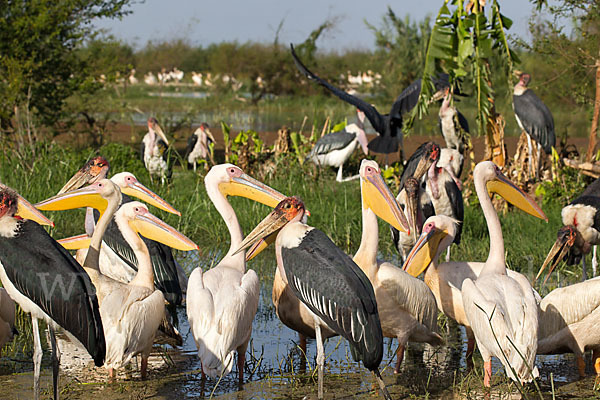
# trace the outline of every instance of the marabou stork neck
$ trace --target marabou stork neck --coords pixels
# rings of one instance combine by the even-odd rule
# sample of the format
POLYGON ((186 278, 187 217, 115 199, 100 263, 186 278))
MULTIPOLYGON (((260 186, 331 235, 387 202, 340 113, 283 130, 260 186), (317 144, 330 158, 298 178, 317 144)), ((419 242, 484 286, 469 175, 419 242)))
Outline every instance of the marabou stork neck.
POLYGON ((524 73, 520 75, 518 84, 514 86, 513 105, 516 119, 520 128, 528 134, 529 166, 530 170, 537 179, 541 165, 541 150, 543 149, 546 154, 551 154, 556 141, 553 116, 548 108, 533 91, 527 87, 531 77, 528 73, 524 73), (531 139, 537 144, 537 156, 538 164, 535 172, 532 160, 533 147, 531 139))
MULTIPOLYGON (((17 217, 17 208, 31 207, 29 203, 18 204, 20 198, 12 189, 2 186, 0 190, 0 280, 11 298, 17 302, 24 311, 31 314, 34 339, 34 398, 39 399, 40 391, 39 382, 42 354, 42 348, 39 334, 38 319, 43 319, 48 323, 52 350, 53 380, 53 398, 58 399, 58 379, 60 356, 56 345, 55 330, 59 325, 82 343, 92 357, 96 366, 100 366, 104 363, 106 347, 102 323, 95 291, 88 276, 82 268, 64 248, 48 235, 46 231, 34 221, 17 217), (65 285, 69 285, 70 290, 65 290, 65 285)), ((33 208, 29 211, 34 215, 43 216, 33 208)), ((44 217, 45 223, 50 224, 44 217)))
POLYGON ((148 132, 143 138, 141 146, 141 156, 146 168, 149 172, 151 178, 155 176, 160 178, 162 184, 164 184, 170 179, 172 172, 168 164, 168 154, 167 150, 169 143, 167 138, 158 123, 155 117, 150 117, 147 122, 148 132))
POLYGON ((274 208, 282 198, 286 198, 282 194, 245 174, 240 168, 231 164, 220 164, 212 167, 204 179, 208 196, 227 225, 231 239, 230 249, 221 261, 214 267, 205 272, 198 266, 190 275, 187 293, 187 313, 190 327, 198 349, 198 355, 201 361, 202 373, 214 377, 230 373, 233 367, 234 352, 238 355, 237 363, 239 381, 243 382, 245 354, 252 330, 252 323, 258 307, 260 282, 255 271, 246 269, 244 254, 233 254, 243 240, 243 234, 234 210, 227 200, 227 196, 239 196, 248 198, 274 208))
POLYGON ((365 115, 360 109, 357 109, 358 123, 347 125, 343 130, 329 133, 321 137, 306 157, 306 160, 309 160, 318 165, 338 167, 338 172, 336 178, 336 182, 343 182, 358 179, 359 175, 343 178, 343 165, 354 152, 356 148, 360 146, 364 154, 368 155, 367 139, 363 124, 365 115))
POLYGON ((469 127, 468 122, 463 114, 459 112, 455 106, 451 104, 452 98, 452 94, 448 88, 442 102, 439 112, 439 124, 441 132, 445 140, 447 148, 456 150, 462 155, 468 143, 469 127))
POLYGON ((426 342, 432 345, 439 345, 444 342, 437 332, 437 307, 435 298, 424 282, 411 276, 391 263, 377 260, 378 244, 378 216, 404 233, 408 230, 408 223, 381 175, 379 167, 375 161, 363 160, 360 167, 362 207, 362 234, 360 246, 353 260, 367 276, 374 288, 383 336, 398 339, 397 363, 394 372, 398 374, 408 340, 415 342, 426 342))
POLYGON ((322 232, 301 222, 305 215, 304 205, 297 197, 290 197, 283 200, 247 237, 240 245, 235 255, 279 230, 276 240, 277 266, 284 280, 290 287, 294 293, 310 310, 314 314, 316 336, 319 354, 317 358, 319 365, 319 394, 322 398, 322 372, 324 359, 320 326, 325 325, 348 340, 353 357, 356 361, 362 361, 364 366, 373 372, 386 399, 391 399, 378 370, 383 354, 383 338, 374 291, 370 281, 360 268, 322 232))
POLYGON ((215 139, 211 132, 207 123, 203 122, 192 134, 189 138, 184 158, 187 162, 188 169, 192 169, 196 173, 197 164, 199 160, 210 161, 214 166, 214 162, 209 144, 216 143, 215 139))
POLYGON ((548 264, 553 263, 544 282, 545 283, 555 267, 565 257, 568 265, 575 265, 582 261, 582 280, 587 280, 585 257, 593 248, 592 261, 592 274, 596 277, 598 262, 596 256, 596 247, 600 242, 600 177, 591 184, 574 200, 562 209, 561 214, 563 227, 559 229, 556 242, 549 252, 536 278, 539 277, 548 264))
POLYGON ((154 289, 154 279, 148 250, 138 234, 142 233, 149 238, 160 241, 179 250, 191 250, 199 248, 194 243, 166 224, 150 214, 145 206, 138 202, 130 202, 121 206, 121 193, 119 187, 109 179, 101 179, 92 185, 58 195, 41 203, 45 209, 61 210, 84 207, 92 207, 103 210, 93 233, 84 265, 96 287, 101 298, 100 310, 107 339, 107 353, 105 365, 109 370, 109 380, 114 379, 115 370, 128 362, 135 354, 142 353, 141 374, 143 380, 146 376, 148 356, 158 327, 164 316, 164 297, 160 291, 154 289), (100 272, 99 257, 102 238, 113 217, 138 260, 139 268, 134 278, 127 284, 111 279, 100 272))

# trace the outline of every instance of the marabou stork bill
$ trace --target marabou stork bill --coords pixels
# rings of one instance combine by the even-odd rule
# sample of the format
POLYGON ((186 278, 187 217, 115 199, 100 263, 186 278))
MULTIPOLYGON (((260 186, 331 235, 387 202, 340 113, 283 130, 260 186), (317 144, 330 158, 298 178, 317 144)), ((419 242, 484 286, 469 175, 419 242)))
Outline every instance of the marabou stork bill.
POLYGON ((364 154, 368 155, 367 139, 363 124, 365 115, 360 109, 357 109, 358 123, 347 125, 343 130, 326 134, 319 139, 306 157, 309 160, 318 165, 338 167, 336 182, 342 182, 357 179, 358 175, 351 177, 343 178, 343 165, 354 152, 356 148, 360 146, 364 154))
POLYGON ((376 298, 383 336, 397 339, 399 343, 396 366, 394 372, 398 374, 404 354, 404 350, 408 341, 417 342, 426 342, 432 345, 440 345, 444 342, 437 332, 437 317, 438 313, 436 301, 431 291, 423 281, 413 277, 390 262, 385 262, 377 259, 378 247, 378 227, 377 216, 401 231, 408 231, 408 222, 384 181, 377 163, 371 160, 363 160, 360 168, 362 207, 362 233, 360 245, 353 260, 367 276, 373 287, 376 298))
POLYGON ((519 77, 519 83, 514 87, 513 102, 513 106, 516 119, 520 128, 527 133, 528 141, 530 171, 533 169, 532 156, 533 150, 532 139, 537 145, 538 170, 534 171, 536 178, 542 163, 540 159, 542 148, 546 154, 551 154, 552 149, 555 145, 556 139, 554 127, 554 122, 552 114, 548 108, 533 91, 527 87, 531 77, 528 73, 522 73, 519 77))
POLYGON ((169 143, 167 138, 155 117, 150 117, 147 122, 148 130, 141 144, 141 157, 151 177, 156 177, 160 178, 161 183, 164 184, 170 179, 172 172, 168 163, 168 153, 167 151, 169 143))
POLYGON ((325 325, 348 340, 353 357, 357 361, 362 361, 364 366, 373 372, 386 399, 391 399, 378 370, 383 354, 383 337, 374 290, 368 278, 359 267, 322 232, 301 222, 305 215, 305 206, 297 197, 290 197, 283 200, 245 239, 234 254, 240 254, 246 248, 255 244, 277 232, 276 243, 277 267, 280 271, 281 276, 301 302, 305 304, 313 314, 314 324, 319 354, 317 358, 319 366, 319 396, 322 397, 322 374, 324 358, 320 326, 325 325))
MULTIPOLYGON (((172 249, 162 243, 141 236, 150 251, 155 279, 155 286, 162 291, 169 303, 176 305, 182 304, 183 292, 187 286, 187 277, 173 256, 172 249)), ((100 266, 101 272, 116 280, 126 283, 132 279, 137 270, 137 258, 115 222, 111 221, 103 237, 104 246, 101 247, 101 257, 100 266)), ((122 204, 129 202, 134 197, 158 208, 177 215, 182 215, 176 209, 160 197, 140 183, 134 175, 128 172, 123 172, 114 175, 109 179, 118 185, 123 195, 122 204)), ((109 169, 109 162, 100 155, 87 162, 69 181, 61 190, 59 194, 83 187, 106 177, 109 169)), ((88 208, 85 223, 87 235, 81 235, 59 240, 67 249, 78 250, 78 260, 81 264, 85 258, 89 244, 89 239, 100 216, 101 210, 93 212, 92 208, 88 208)))
POLYGON ((58 399, 58 378, 60 358, 56 344, 55 330, 60 326, 68 332, 82 344, 92 357, 96 366, 100 366, 104 363, 106 346, 98 303, 93 285, 84 270, 65 249, 52 238, 48 234, 36 221, 18 217, 17 210, 26 207, 31 207, 29 213, 43 219, 46 224, 51 223, 28 203, 19 203, 19 196, 11 189, 2 185, 0 189, 0 280, 11 298, 26 312, 31 314, 34 340, 34 398, 39 400, 40 392, 39 382, 42 354, 42 350, 39 332, 38 320, 42 319, 48 323, 52 353, 53 379, 53 398, 58 399), (71 290, 59 290, 68 286, 71 290))
POLYGON ((591 184, 573 201, 562 209, 561 214, 563 226, 559 229, 556 242, 551 249, 537 275, 536 280, 540 276, 544 269, 551 263, 550 269, 544 284, 553 270, 562 259, 565 259, 570 266, 582 262, 582 280, 587 280, 585 257, 593 248, 592 261, 593 276, 596 276, 598 262, 596 258, 596 247, 600 242, 600 177, 591 184))
POLYGON ((189 138, 188 141, 184 158, 187 161, 188 169, 192 169, 196 171, 198 161, 201 160, 209 161, 214 165, 214 161, 211 153, 210 144, 215 143, 215 139, 210 130, 208 124, 203 122, 192 134, 189 138))
POLYGON ((105 365, 109 370, 109 379, 113 380, 115 370, 128 362, 132 357, 140 352, 142 356, 141 369, 142 380, 146 377, 148 356, 157 330, 164 317, 164 296, 160 290, 155 290, 152 266, 148 249, 140 237, 140 233, 153 240, 160 241, 169 246, 185 251, 198 249, 197 245, 177 231, 148 212, 147 208, 141 203, 133 201, 121 206, 121 193, 119 187, 109 179, 101 179, 92 185, 55 196, 41 203, 45 209, 62 210, 85 207, 93 207, 103 210, 94 231, 84 264, 101 298, 100 307, 107 344, 105 365), (127 284, 112 279, 102 274, 99 269, 99 250, 103 235, 113 219, 138 260, 138 270, 134 278, 127 284))
POLYGON ((547 220, 542 210, 521 190, 504 176, 496 165, 490 162, 481 162, 475 167, 474 176, 476 192, 486 220, 490 237, 490 251, 486 263, 462 262, 448 262, 437 266, 437 259, 442 249, 441 244, 449 245, 450 240, 443 240, 448 234, 449 225, 456 223, 451 218, 444 216, 435 216, 426 221, 421 237, 409 255, 404 267, 411 275, 417 276, 426 268, 425 281, 432 290, 438 302, 438 307, 447 315, 466 327, 469 338, 468 358, 473 350, 473 334, 484 360, 484 385, 489 387, 491 376, 491 356, 497 356, 505 367, 506 373, 511 379, 523 382, 531 381, 537 374, 537 368, 529 369, 534 364, 537 345, 537 332, 538 326, 537 305, 533 289, 525 276, 506 269, 504 247, 500 222, 492 204, 489 193, 497 193, 517 207, 536 217, 547 220))
POLYGON ((238 356, 237 361, 239 382, 243 382, 245 354, 252 330, 252 323, 258 307, 260 283, 255 270, 247 270, 244 254, 233 254, 242 242, 243 234, 234 210, 227 200, 227 196, 239 196, 248 198, 274 208, 284 196, 271 188, 247 175, 238 167, 231 164, 220 164, 212 167, 205 177, 205 184, 208 196, 223 219, 230 233, 231 243, 229 251, 217 265, 204 273, 200 267, 194 269, 189 278, 186 306, 189 323, 197 348, 202 367, 202 373, 214 377, 230 373, 233 367, 235 351, 238 356))

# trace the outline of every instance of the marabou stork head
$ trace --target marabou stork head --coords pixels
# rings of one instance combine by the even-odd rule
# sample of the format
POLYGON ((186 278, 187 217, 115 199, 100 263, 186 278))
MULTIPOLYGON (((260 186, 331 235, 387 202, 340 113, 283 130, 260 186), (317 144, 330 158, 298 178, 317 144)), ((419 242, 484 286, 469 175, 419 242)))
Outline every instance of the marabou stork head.
POLYGON ((570 250, 576 250, 576 254, 572 256, 579 256, 590 251, 591 247, 589 243, 586 243, 582 236, 575 226, 571 225, 567 225, 560 228, 557 235, 557 239, 547 256, 535 279, 537 280, 548 265, 551 263, 551 266, 546 277, 543 282, 544 285, 555 268, 565 257, 570 250))
POLYGON ((531 75, 527 73, 522 73, 519 78, 519 84, 524 87, 527 87, 531 79, 531 75))
POLYGON ((47 218, 27 200, 21 196, 15 191, 7 186, 0 184, 0 218, 6 216, 13 217, 17 217, 34 221, 41 225, 48 225, 54 227, 54 223, 47 218))
POLYGON ((16 192, 8 187, 4 186, 0 191, 0 218, 6 215, 10 216, 14 216, 17 212, 18 206, 18 196, 16 192))
POLYGON ((103 156, 96 156, 89 160, 61 189, 58 194, 64 193, 93 183, 101 179, 106 178, 110 168, 109 162, 103 156))
POLYGON ((440 153, 441 151, 439 145, 433 142, 428 142, 425 144, 423 156, 420 159, 413 175, 417 180, 421 180, 422 177, 425 173, 431 166, 436 164, 440 157, 440 153))
POLYGON ((290 222, 299 221, 304 217, 306 210, 303 202, 299 198, 295 197, 288 197, 281 201, 269 215, 263 219, 243 241, 238 249, 232 254, 234 255, 239 253, 248 247, 253 246, 246 254, 246 259, 249 260, 255 256, 267 246, 261 245, 266 238, 273 238, 284 226, 290 222))
POLYGON ((445 215, 439 215, 428 218, 423 227, 422 233, 418 240, 409 254, 402 268, 412 276, 416 277, 429 267, 433 260, 437 259, 442 251, 446 249, 454 240, 456 233, 458 221, 445 215))
POLYGON ((157 119, 153 117, 150 117, 147 122, 148 130, 152 133, 156 134, 168 145, 169 143, 167 138, 162 129, 159 125, 157 119))

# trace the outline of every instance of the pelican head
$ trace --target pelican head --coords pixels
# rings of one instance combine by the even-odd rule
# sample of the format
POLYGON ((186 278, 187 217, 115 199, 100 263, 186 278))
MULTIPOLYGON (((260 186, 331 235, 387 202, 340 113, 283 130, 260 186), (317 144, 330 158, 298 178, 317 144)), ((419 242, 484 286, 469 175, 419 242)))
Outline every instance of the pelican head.
MULTIPOLYGON (((197 250, 199 246, 184 235, 149 212, 148 208, 140 202, 133 201, 122 205, 115 214, 115 220, 120 227, 123 224, 127 223, 131 229, 147 238, 163 243, 170 247, 177 249, 186 251, 191 250, 197 250)), ((126 230, 121 231, 126 232, 126 230)))
MULTIPOLYGON (((303 218, 306 211, 303 202, 297 197, 287 197, 279 203, 271 213, 261 221, 243 241, 238 249, 232 254, 234 255, 253 245, 263 242, 266 238, 271 237, 288 223, 299 221, 303 218)), ((248 251, 246 259, 251 252, 253 257, 261 251, 248 251)))
POLYGON ((589 252, 591 246, 587 243, 585 241, 579 231, 572 225, 567 225, 560 228, 557 235, 557 239, 547 256, 535 279, 537 280, 548 265, 548 264, 552 263, 547 275, 543 282, 544 285, 553 271, 560 261, 564 259, 567 254, 572 248, 576 248, 582 253, 589 252))
POLYGON ((476 183, 481 181, 485 183, 487 190, 489 194, 497 193, 507 201, 518 208, 535 217, 548 221, 547 217, 535 201, 519 188, 502 173, 499 167, 490 161, 485 161, 478 163, 474 170, 474 180, 476 183))
POLYGON ((139 199, 151 205, 168 212, 180 216, 182 214, 159 196, 141 184, 133 174, 128 172, 122 172, 114 175, 111 179, 120 189, 122 193, 139 199))
POLYGON ((360 168, 359 172, 361 184, 361 191, 363 208, 371 209, 376 215, 399 230, 406 233, 410 233, 409 225, 407 220, 381 175, 380 169, 376 161, 363 159, 360 168))
POLYGON ((456 233, 458 222, 448 216, 441 215, 428 218, 425 223, 421 235, 409 254, 402 268, 412 276, 416 277, 429 267, 432 262, 438 258, 442 251, 446 249, 454 240, 456 233))
POLYGON ((106 178, 110 168, 109 162, 103 156, 96 156, 88 161, 61 189, 58 194, 64 193, 76 189, 81 188, 82 186, 91 184, 101 179, 106 178))
POLYGON ((153 117, 150 117, 147 122, 147 125, 150 132, 156 134, 168 145, 169 143, 167 138, 162 129, 159 125, 157 119, 153 117))
POLYGON ((91 207, 97 210, 102 214, 106 209, 108 205, 108 199, 118 196, 119 203, 121 203, 122 196, 119 187, 114 183, 107 179, 102 179, 90 185, 79 189, 56 195, 35 205, 39 210, 48 210, 50 211, 65 210, 86 207, 91 207))

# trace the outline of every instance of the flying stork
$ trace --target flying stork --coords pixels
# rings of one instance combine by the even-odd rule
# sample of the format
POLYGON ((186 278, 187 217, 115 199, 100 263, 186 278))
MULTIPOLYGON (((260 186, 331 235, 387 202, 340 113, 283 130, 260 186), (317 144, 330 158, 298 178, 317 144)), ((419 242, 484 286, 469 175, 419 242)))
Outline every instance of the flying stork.
POLYGON ((188 169, 193 169, 195 173, 198 160, 206 160, 210 159, 210 162, 214 165, 210 149, 210 144, 215 143, 215 139, 210 130, 208 124, 203 122, 193 133, 188 140, 186 151, 184 157, 188 165, 188 169))
POLYGON ((374 290, 368 278, 360 268, 321 231, 301 222, 306 214, 304 204, 297 197, 289 197, 280 202, 277 206, 245 239, 234 254, 240 254, 244 249, 257 243, 279 230, 276 239, 276 250, 277 266, 284 280, 301 302, 305 304, 313 314, 318 353, 317 360, 319 371, 319 398, 323 396, 322 381, 324 357, 320 326, 325 325, 348 340, 354 360, 363 362, 364 366, 373 372, 386 400, 391 398, 379 373, 378 368, 383 356, 383 337, 374 290))
POLYGON ((365 155, 368 155, 367 139, 363 123, 366 115, 359 109, 357 109, 358 123, 347 125, 343 130, 329 133, 321 137, 316 143, 306 158, 319 165, 338 167, 338 172, 336 178, 336 182, 342 182, 357 179, 358 175, 351 177, 343 178, 343 165, 354 152, 359 145, 365 155))
POLYGON ((167 150, 169 145, 168 140, 158 123, 155 117, 150 117, 147 122, 148 131, 144 137, 141 146, 141 157, 147 170, 148 170, 151 178, 155 176, 160 178, 162 184, 165 184, 171 176, 172 172, 168 164, 168 154, 167 150))
MULTIPOLYGON (((42 356, 42 350, 39 332, 38 320, 43 319, 48 324, 52 353, 53 379, 53 397, 58 400, 58 378, 60 358, 56 344, 55 332, 58 327, 62 327, 80 342, 93 358, 96 366, 104 364, 106 346, 102 323, 95 291, 89 277, 84 270, 64 248, 53 239, 48 234, 38 223, 31 219, 23 219, 17 215, 18 207, 31 207, 30 203, 19 204, 19 197, 16 192, 3 185, 0 189, 0 280, 11 298, 26 312, 31 314, 34 340, 34 398, 39 400, 40 392, 39 380, 42 356), (71 290, 64 290, 68 286, 71 290)), ((52 224, 32 207, 29 211, 37 216, 36 220, 52 224)))
POLYGON ((235 351, 238 356, 237 362, 239 382, 243 382, 245 354, 252 330, 252 323, 258 307, 260 283, 255 270, 247 270, 244 254, 234 253, 242 242, 243 234, 234 210, 227 200, 227 196, 239 196, 248 198, 274 208, 284 196, 280 193, 247 175, 238 167, 231 164, 220 164, 212 167, 205 177, 205 184, 208 196, 223 219, 229 231, 231 239, 230 249, 221 261, 214 267, 204 272, 198 267, 190 274, 187 292, 187 314, 191 331, 197 346, 203 374, 212 377, 229 374, 233 367, 235 351))
POLYGON ((534 363, 537 345, 537 332, 538 328, 537 305, 533 289, 525 276, 506 269, 503 239, 499 220, 488 193, 497 193, 519 208, 536 217, 547 220, 545 215, 536 203, 505 177, 496 165, 490 162, 482 162, 477 165, 474 172, 476 192, 486 220, 490 237, 490 251, 486 263, 466 262, 448 262, 438 266, 437 259, 444 246, 448 246, 454 238, 449 235, 449 225, 455 224, 454 220, 446 216, 433 216, 426 221, 421 236, 409 255, 404 267, 411 275, 417 276, 426 268, 425 281, 435 295, 439 308, 447 315, 465 326, 469 340, 467 351, 468 363, 474 348, 473 335, 484 360, 484 385, 489 387, 491 376, 491 356, 497 356, 504 366, 508 376, 521 382, 528 382, 538 374, 537 368, 529 369, 534 363))
POLYGON ((543 149, 546 154, 551 154, 556 141, 553 116, 548 108, 533 91, 527 87, 531 77, 528 73, 522 73, 519 77, 519 83, 514 87, 513 102, 513 106, 516 119, 520 128, 526 132, 528 140, 529 162, 529 168, 531 173, 537 178, 541 164, 541 150, 543 149), (533 170, 532 156, 533 150, 532 139, 537 145, 537 170, 533 170))
POLYGON ((600 177, 591 184, 573 201, 562 209, 561 214, 563 226, 558 231, 557 240, 549 252, 537 277, 552 260, 552 265, 548 274, 549 277, 551 272, 562 259, 566 258, 567 264, 574 265, 582 261, 582 280, 587 280, 585 257, 593 248, 592 261, 593 276, 596 276, 598 262, 596 256, 596 248, 600 241, 600 177))

